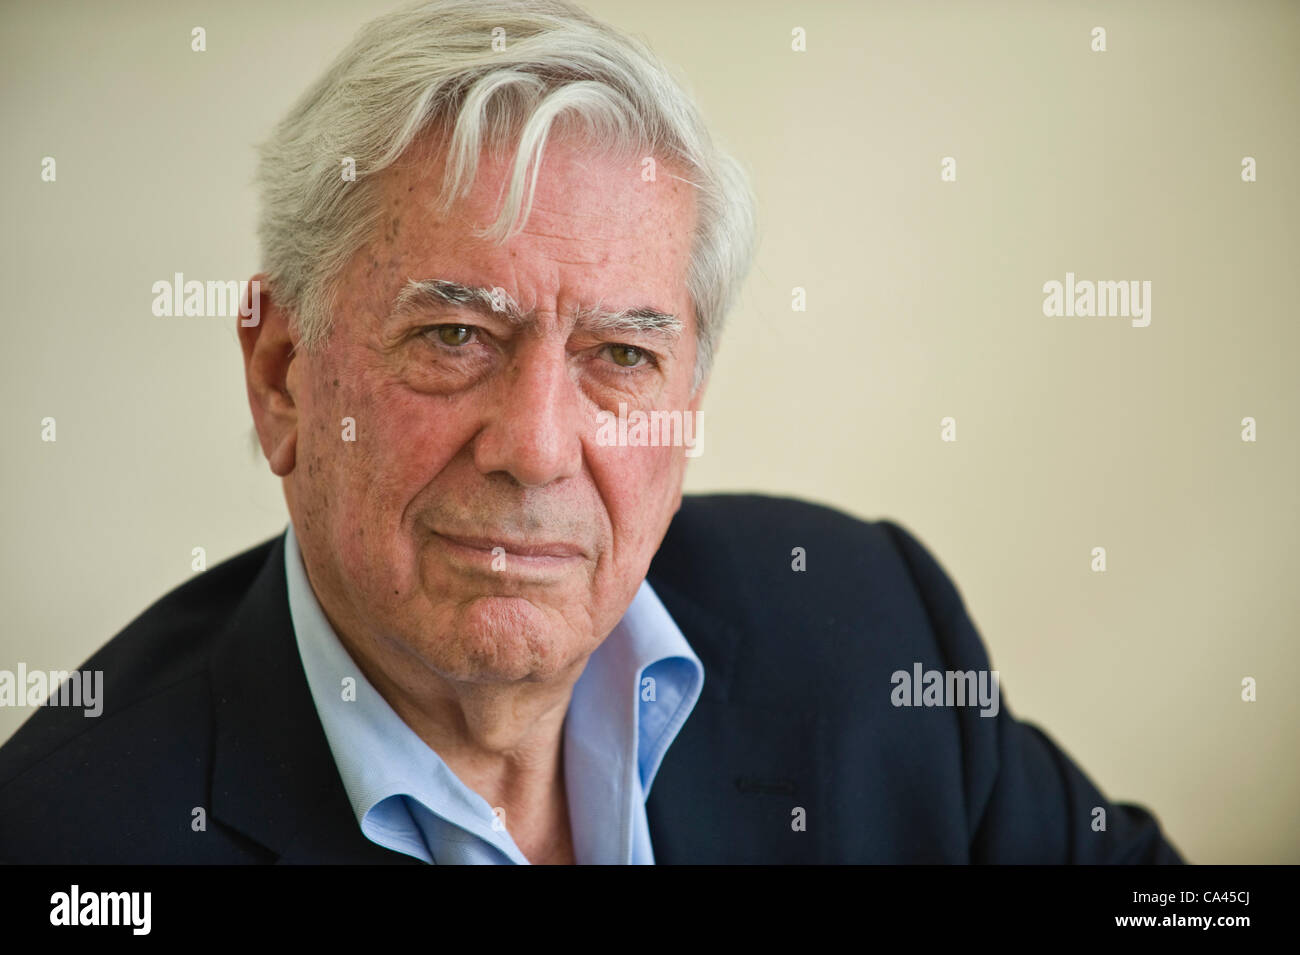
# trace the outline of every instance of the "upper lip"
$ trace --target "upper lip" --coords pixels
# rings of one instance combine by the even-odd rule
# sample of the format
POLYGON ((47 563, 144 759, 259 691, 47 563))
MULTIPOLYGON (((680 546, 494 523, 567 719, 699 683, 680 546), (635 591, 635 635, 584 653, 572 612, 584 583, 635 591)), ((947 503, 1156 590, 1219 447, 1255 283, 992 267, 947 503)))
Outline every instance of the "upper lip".
POLYGON ((582 548, 574 544, 563 542, 519 542, 501 538, 489 538, 474 536, 466 536, 437 532, 439 536, 458 544, 487 551, 500 547, 510 554, 528 557, 551 557, 562 558, 583 556, 584 552, 582 548))

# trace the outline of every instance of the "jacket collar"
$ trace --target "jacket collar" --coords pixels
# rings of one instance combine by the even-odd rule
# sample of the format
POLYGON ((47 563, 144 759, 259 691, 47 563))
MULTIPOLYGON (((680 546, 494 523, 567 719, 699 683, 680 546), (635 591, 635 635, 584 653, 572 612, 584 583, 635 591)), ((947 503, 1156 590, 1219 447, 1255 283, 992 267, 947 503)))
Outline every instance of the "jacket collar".
MULTIPOLYGON (((678 553, 652 566, 651 581, 664 604, 701 659, 707 675, 700 700, 668 752, 646 806, 657 864, 803 864, 824 861, 835 856, 825 821, 832 818, 826 783, 832 765, 827 749, 829 738, 825 714, 815 707, 798 708, 747 699, 738 667, 753 654, 762 655, 762 638, 746 644, 745 630, 692 596, 680 582, 690 578, 691 565, 678 553), (806 824, 796 828, 797 810, 806 824)), ((695 580, 708 580, 711 593, 732 584, 700 573, 695 580)), ((752 664, 761 671, 765 663, 757 658, 752 664)))
POLYGON ((216 642, 211 666, 215 738, 210 804, 212 816, 275 853, 282 863, 349 863, 418 861, 375 845, 365 838, 357 825, 317 715, 296 648, 288 606, 284 566, 284 536, 272 541, 262 568, 216 642))

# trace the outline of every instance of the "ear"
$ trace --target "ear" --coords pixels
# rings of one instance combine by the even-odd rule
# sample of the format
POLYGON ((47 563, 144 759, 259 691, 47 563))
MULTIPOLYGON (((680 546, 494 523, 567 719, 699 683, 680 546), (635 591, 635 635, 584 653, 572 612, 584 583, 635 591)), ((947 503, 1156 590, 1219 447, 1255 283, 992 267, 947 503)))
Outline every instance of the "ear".
POLYGON ((248 399, 261 446, 274 474, 283 477, 292 472, 295 464, 298 423, 298 410, 289 386, 289 369, 295 357, 296 337, 290 329, 289 313, 274 301, 265 275, 259 272, 248 283, 248 301, 243 304, 237 329, 244 360, 248 399))

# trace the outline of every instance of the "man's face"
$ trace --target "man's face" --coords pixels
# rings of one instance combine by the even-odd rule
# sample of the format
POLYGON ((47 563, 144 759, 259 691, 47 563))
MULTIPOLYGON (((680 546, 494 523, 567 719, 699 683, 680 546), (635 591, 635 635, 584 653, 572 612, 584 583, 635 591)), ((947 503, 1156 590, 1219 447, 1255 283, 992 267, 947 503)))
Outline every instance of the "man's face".
POLYGON ((548 142, 526 230, 501 247, 471 234, 492 221, 510 166, 483 153, 473 192, 442 219, 433 210, 444 165, 438 151, 421 147, 382 175, 384 220, 337 281, 334 332, 317 351, 296 353, 286 377, 296 411, 296 456, 285 491, 314 587, 335 627, 372 646, 407 652, 446 679, 484 683, 546 678, 572 669, 598 645, 625 612, 680 502, 686 455, 682 447, 603 446, 597 440, 598 411, 669 409, 695 411, 702 394, 691 394, 697 322, 685 287, 696 205, 691 190, 661 163, 654 183, 642 181, 641 163, 586 157, 566 142, 548 142), (430 302, 395 311, 394 303, 409 280, 436 279, 505 292, 529 319, 520 326, 501 314, 430 302), (574 308, 596 306, 609 311, 647 306, 680 318, 681 332, 602 330, 574 320, 574 308), (355 420, 355 441, 345 440, 346 419, 355 420))

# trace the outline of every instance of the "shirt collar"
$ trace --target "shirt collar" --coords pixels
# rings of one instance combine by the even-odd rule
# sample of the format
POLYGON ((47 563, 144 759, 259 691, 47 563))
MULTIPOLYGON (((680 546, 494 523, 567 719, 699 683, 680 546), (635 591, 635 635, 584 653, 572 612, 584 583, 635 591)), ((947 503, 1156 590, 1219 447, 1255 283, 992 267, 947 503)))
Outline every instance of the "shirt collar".
MULTIPOLYGON (((644 802, 665 753, 692 710, 703 687, 703 666, 647 580, 641 583, 623 618, 591 655, 574 688, 564 727, 565 775, 575 853, 579 861, 621 863, 649 849, 645 831, 644 802)), ((371 839, 432 862, 409 815, 402 810, 400 795, 415 797, 436 815, 478 836, 516 862, 527 862, 506 831, 497 826, 487 801, 463 784, 432 749, 409 727, 365 678, 328 622, 308 580, 292 525, 286 531, 285 561, 289 603, 299 650, 320 719, 358 822, 371 839), (354 679, 354 694, 346 693, 346 678, 354 679)))
POLYGON ((565 774, 571 812, 583 813, 584 826, 571 826, 575 853, 598 864, 618 864, 630 858, 652 857, 644 805, 662 758, 696 703, 704 681, 702 665, 648 582, 644 580, 620 622, 592 655, 575 686, 565 726, 565 774))
POLYGON ((360 825, 367 837, 428 861, 433 861, 399 799, 392 796, 410 795, 424 803, 430 810, 482 838, 516 861, 526 861, 506 832, 493 827, 493 812, 487 801, 462 783, 439 756, 400 717, 361 672, 325 616, 308 579, 292 526, 286 532, 285 560, 289 603, 297 642, 315 705, 346 791, 360 825))

